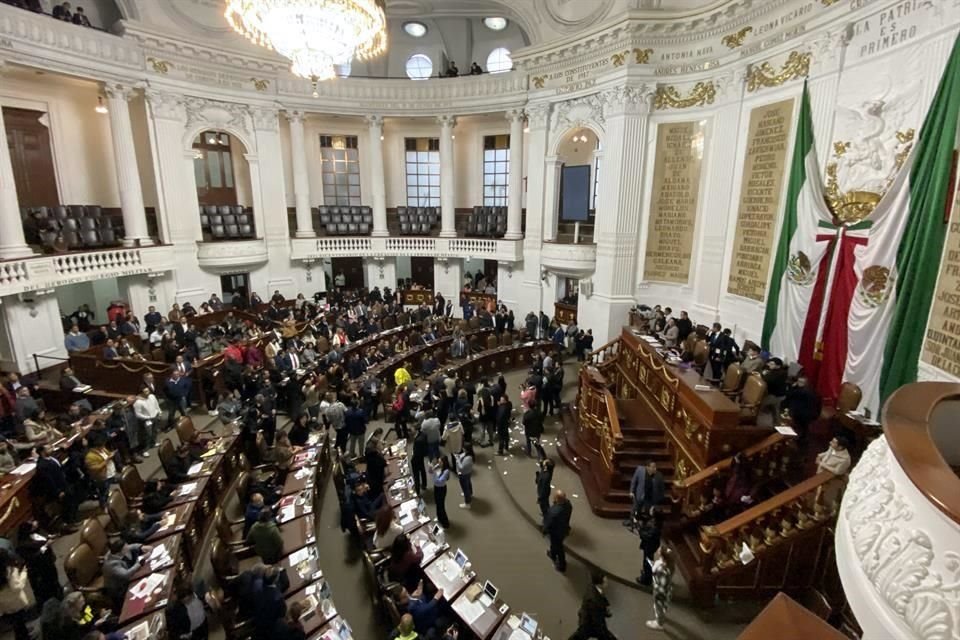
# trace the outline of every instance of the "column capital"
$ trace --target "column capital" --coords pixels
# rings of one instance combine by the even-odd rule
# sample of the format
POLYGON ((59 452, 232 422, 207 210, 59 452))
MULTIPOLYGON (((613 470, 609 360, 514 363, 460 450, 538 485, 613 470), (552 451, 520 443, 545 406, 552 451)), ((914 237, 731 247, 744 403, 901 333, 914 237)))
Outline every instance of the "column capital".
POLYGON ((109 99, 111 99, 128 101, 136 95, 136 88, 131 86, 117 83, 104 83, 103 88, 104 92, 109 99))
POLYGON ((185 118, 184 111, 184 96, 153 89, 145 89, 145 95, 153 117, 157 119, 174 120, 181 120, 185 118))
POLYGON ((305 117, 305 113, 300 110, 284 110, 284 115, 288 122, 295 123, 293 122, 303 123, 305 117))
POLYGON ((365 121, 370 128, 378 128, 382 129, 384 124, 384 120, 383 116, 379 115, 367 115, 363 117, 365 121))
POLYGON ((650 113, 653 98, 656 91, 656 85, 642 84, 637 86, 619 86, 603 92, 602 96, 607 111, 638 114, 650 113))
POLYGON ((551 110, 551 106, 548 102, 530 106, 526 110, 528 121, 531 128, 537 128, 541 129, 546 127, 548 123, 551 110))
POLYGON ((457 122, 456 116, 450 115, 441 115, 436 117, 436 121, 444 128, 452 128, 456 126, 457 122))
POLYGON ((523 122, 526 118, 526 114, 523 109, 512 109, 505 112, 505 118, 512 123, 518 121, 523 122))
POLYGON ((254 129, 262 131, 277 131, 279 123, 278 115, 278 110, 270 107, 255 107, 250 110, 254 129))

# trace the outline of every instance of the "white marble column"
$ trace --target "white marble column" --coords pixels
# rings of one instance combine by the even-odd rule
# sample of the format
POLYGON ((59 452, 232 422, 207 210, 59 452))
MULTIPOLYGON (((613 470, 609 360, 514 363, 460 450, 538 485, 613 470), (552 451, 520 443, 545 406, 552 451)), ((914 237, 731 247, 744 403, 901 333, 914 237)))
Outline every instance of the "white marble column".
POLYGON ((543 216, 543 227, 542 232, 544 241, 554 241, 557 236, 559 213, 559 201, 561 177, 561 172, 564 163, 562 158, 554 155, 545 157, 543 216))
POLYGON ((0 260, 16 259, 29 256, 34 253, 26 243, 21 219, 12 166, 2 113, 0 108, 0 260))
POLYGON ((296 226, 295 237, 302 238, 310 238, 316 236, 313 226, 311 214, 310 191, 304 130, 304 114, 300 111, 291 111, 286 113, 286 117, 289 123, 290 131, 292 162, 296 217, 296 226))
POLYGON ((512 110, 507 112, 506 116, 510 123, 510 152, 508 186, 507 228, 504 239, 522 239, 523 161, 523 132, 525 115, 522 110, 512 110))
POLYGON ((142 192, 138 168, 128 102, 135 92, 135 88, 117 84, 107 84, 104 88, 108 101, 111 134, 125 236, 123 242, 125 246, 144 246, 154 244, 148 233, 142 192))
POLYGON ((441 228, 440 237, 449 238, 456 238, 455 217, 455 188, 453 138, 453 131, 456 124, 455 116, 438 116, 437 120, 441 127, 441 131, 439 143, 440 151, 441 210, 441 228))
POLYGON ((389 235, 387 224, 385 189, 385 177, 382 140, 383 132, 383 117, 378 115, 366 116, 369 139, 369 154, 371 168, 373 229, 371 234, 376 237, 385 237, 389 235))

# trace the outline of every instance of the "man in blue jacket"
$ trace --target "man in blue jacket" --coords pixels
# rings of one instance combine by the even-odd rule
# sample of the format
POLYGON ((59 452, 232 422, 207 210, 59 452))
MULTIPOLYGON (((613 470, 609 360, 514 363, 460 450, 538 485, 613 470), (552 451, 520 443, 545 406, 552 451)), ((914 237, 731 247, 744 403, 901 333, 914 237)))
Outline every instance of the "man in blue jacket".
POLYGON ((630 492, 633 497, 633 508, 631 516, 624 524, 630 526, 634 519, 638 518, 640 513, 652 513, 653 509, 661 503, 665 496, 665 487, 663 477, 657 470, 655 462, 649 461, 645 465, 638 466, 631 480, 630 492))

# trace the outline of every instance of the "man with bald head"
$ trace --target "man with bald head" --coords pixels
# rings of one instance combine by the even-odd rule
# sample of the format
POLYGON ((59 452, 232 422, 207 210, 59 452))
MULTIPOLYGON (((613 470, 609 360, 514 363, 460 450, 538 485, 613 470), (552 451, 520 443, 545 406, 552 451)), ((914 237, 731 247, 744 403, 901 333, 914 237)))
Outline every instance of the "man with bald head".
POLYGON ((543 534, 549 537, 550 545, 547 555, 551 558, 556 569, 561 572, 565 572, 566 568, 565 550, 563 545, 564 539, 569 535, 572 512, 572 506, 562 490, 558 489, 553 493, 553 504, 548 510, 543 522, 543 534))

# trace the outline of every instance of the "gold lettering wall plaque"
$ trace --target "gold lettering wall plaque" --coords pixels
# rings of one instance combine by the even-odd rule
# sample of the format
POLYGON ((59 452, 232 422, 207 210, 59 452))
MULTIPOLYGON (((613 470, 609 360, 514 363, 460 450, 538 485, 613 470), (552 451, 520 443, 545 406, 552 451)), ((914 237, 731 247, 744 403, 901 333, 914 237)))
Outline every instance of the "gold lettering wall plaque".
POLYGON ((777 216, 781 199, 790 134, 794 100, 787 100, 754 108, 750 117, 739 199, 738 215, 727 289, 729 293, 762 302, 765 297, 771 255, 773 248, 777 216))
POLYGON ((685 284, 689 282, 691 259, 698 206, 705 122, 687 122, 660 123, 658 127, 649 223, 645 255, 644 280, 685 284))
POLYGON ((698 82, 687 97, 682 97, 678 90, 673 86, 661 86, 657 88, 654 100, 655 109, 678 108, 686 108, 694 106, 702 106, 708 104, 713 104, 716 94, 716 87, 712 81, 698 82))
POLYGON ((811 58, 811 54, 794 51, 789 54, 785 63, 779 72, 775 71, 768 61, 750 68, 747 79, 747 92, 754 92, 763 87, 773 87, 781 85, 789 80, 800 77, 808 76, 811 58))
POLYGON ((953 209, 935 295, 921 355, 922 361, 955 376, 960 376, 960 185, 958 185, 953 204, 953 209))

